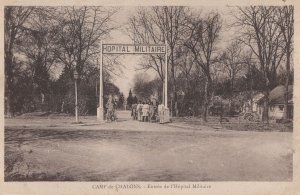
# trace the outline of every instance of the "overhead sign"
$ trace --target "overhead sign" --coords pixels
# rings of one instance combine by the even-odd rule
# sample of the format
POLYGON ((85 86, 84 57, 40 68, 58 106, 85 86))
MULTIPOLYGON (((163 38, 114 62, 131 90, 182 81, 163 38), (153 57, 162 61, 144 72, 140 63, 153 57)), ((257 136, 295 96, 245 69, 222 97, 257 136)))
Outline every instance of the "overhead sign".
POLYGON ((156 45, 158 44, 152 45, 145 45, 127 44, 102 44, 103 54, 165 54, 166 52, 166 45, 156 45))

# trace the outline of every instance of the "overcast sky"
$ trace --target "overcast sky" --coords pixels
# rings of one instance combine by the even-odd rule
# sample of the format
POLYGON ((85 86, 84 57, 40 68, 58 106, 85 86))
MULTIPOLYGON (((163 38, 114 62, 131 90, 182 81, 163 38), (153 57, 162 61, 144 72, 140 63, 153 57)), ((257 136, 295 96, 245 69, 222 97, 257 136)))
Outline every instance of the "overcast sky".
MULTIPOLYGON (((122 93, 123 92, 126 97, 130 88, 131 90, 133 86, 133 79, 135 74, 139 72, 143 72, 145 71, 135 71, 138 67, 139 69, 138 62, 142 59, 142 55, 124 55, 120 57, 120 62, 125 65, 122 71, 125 73, 120 76, 113 76, 113 81, 115 85, 119 87, 122 93)), ((118 13, 114 16, 114 20, 116 21, 118 25, 122 25, 123 27, 119 29, 112 31, 111 34, 110 39, 105 41, 108 43, 132 43, 130 38, 125 31, 125 26, 127 22, 129 17, 134 14, 137 7, 131 6, 127 6, 125 7, 121 7, 118 13)), ((222 7, 197 7, 192 9, 198 10, 203 9, 204 11, 217 10, 221 13, 223 21, 223 28, 225 28, 228 16, 228 8, 224 6, 222 7)), ((222 35, 221 45, 226 45, 226 44, 231 36, 228 36, 229 32, 226 30, 226 36, 222 35)), ((151 79, 157 76, 156 72, 152 70, 148 70, 146 73, 150 75, 151 79)))
MULTIPOLYGON (((134 71, 139 68, 138 64, 141 59, 142 61, 142 55, 130 55, 126 54, 119 57, 119 61, 125 66, 122 69, 122 70, 124 74, 121 74, 121 76, 113 76, 114 82, 114 83, 124 94, 126 97, 128 94, 129 90, 133 88, 133 79, 135 74, 139 72, 144 72, 144 70, 134 71)), ((108 43, 132 43, 132 41, 125 31, 127 22, 129 17, 134 13, 137 7, 131 6, 127 6, 125 7, 121 7, 118 13, 115 15, 114 19, 117 23, 118 25, 122 25, 122 28, 112 31, 110 40, 107 40, 108 43)), ((156 76, 156 72, 150 70, 146 72, 153 78, 156 76)))

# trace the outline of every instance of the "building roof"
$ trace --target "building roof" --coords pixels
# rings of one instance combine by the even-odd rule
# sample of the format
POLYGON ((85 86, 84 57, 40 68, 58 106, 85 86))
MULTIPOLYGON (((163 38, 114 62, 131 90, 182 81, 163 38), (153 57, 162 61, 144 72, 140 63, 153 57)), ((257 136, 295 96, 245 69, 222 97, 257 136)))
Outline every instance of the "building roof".
MULTIPOLYGON (((284 104, 284 103, 285 85, 280 85, 274 88, 274 89, 270 91, 269 98, 269 104, 284 104)), ((288 98, 289 98, 288 102, 289 104, 293 104, 293 85, 289 85, 288 90, 288 98)), ((261 96, 257 101, 258 104, 262 104, 263 103, 265 99, 264 96, 261 96)))
MULTIPOLYGON (((280 85, 276 87, 270 92, 269 97, 269 103, 272 104, 283 104, 284 102, 285 87, 284 85, 280 85)), ((288 89, 288 93, 289 103, 294 103, 292 102, 293 94, 293 85, 289 85, 288 89)))
POLYGON ((264 96, 264 94, 259 92, 258 94, 257 92, 257 94, 253 96, 253 102, 255 102, 255 103, 262 99, 264 96))

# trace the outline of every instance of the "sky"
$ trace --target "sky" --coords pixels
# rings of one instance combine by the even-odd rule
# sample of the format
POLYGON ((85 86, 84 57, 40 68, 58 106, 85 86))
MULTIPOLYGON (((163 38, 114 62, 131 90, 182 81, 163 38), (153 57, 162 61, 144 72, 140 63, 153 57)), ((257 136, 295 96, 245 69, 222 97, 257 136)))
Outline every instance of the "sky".
MULTIPOLYGON (((144 70, 137 71, 135 70, 139 68, 138 64, 141 59, 142 61, 142 55, 134 55, 126 54, 119 57, 119 61, 123 64, 122 69, 123 74, 120 75, 122 76, 113 76, 113 82, 120 90, 125 96, 127 96, 129 92, 129 90, 133 88, 133 81, 134 75, 140 72, 144 72, 144 70)), ((129 7, 121 7, 119 11, 115 15, 114 19, 118 24, 124 26, 120 29, 114 30, 111 33, 110 37, 112 37, 106 42, 109 43, 125 43, 129 44, 133 43, 129 36, 124 32, 125 26, 129 17, 133 14, 136 7, 132 7, 128 6, 129 7)), ((150 76, 154 78, 156 73, 150 70, 146 73, 150 75, 150 76)))
MULTIPOLYGON (((122 69, 123 73, 121 76, 116 76, 112 75, 113 77, 113 82, 120 90, 127 97, 129 90, 133 88, 133 81, 134 75, 140 72, 144 72, 144 70, 135 71, 139 68, 138 64, 141 59, 142 61, 142 56, 136 55, 127 55, 120 56, 120 62, 124 65, 122 69)), ((127 6, 125 7, 121 7, 119 11, 115 15, 113 19, 118 25, 123 26, 120 28, 112 31, 109 39, 103 43, 125 43, 129 44, 133 42, 126 33, 126 24, 130 16, 134 14, 137 7, 131 6, 127 6)), ((218 11, 222 14, 223 22, 226 25, 226 15, 228 8, 224 6, 222 7, 205 7, 204 11, 214 10, 218 9, 218 11)), ((154 78, 158 76, 154 70, 149 70, 145 72, 151 77, 149 78, 154 78)), ((222 43, 224 44, 231 36, 222 36, 222 43)), ((192 8, 195 10, 203 8, 202 6, 197 8, 192 8)), ((230 32, 226 32, 227 34, 230 32)))
MULTIPOLYGON (((125 54, 127 55, 122 55, 118 58, 119 62, 123 64, 120 68, 122 69, 116 74, 120 75, 111 74, 112 78, 112 82, 119 88, 122 93, 126 96, 128 95, 130 89, 133 89, 133 85, 134 85, 133 81, 135 74, 140 73, 145 73, 145 71, 146 70, 136 70, 141 68, 137 65, 142 59, 143 55, 135 55, 125 54)), ((119 44, 132 44, 132 41, 125 31, 128 19, 134 12, 137 7, 133 6, 124 6, 120 7, 119 11, 113 16, 113 20, 117 25, 122 27, 112 31, 111 30, 110 37, 103 41, 103 43, 119 44)), ((62 66, 52 66, 51 70, 53 79, 58 79, 63 69, 62 66)), ((149 75, 150 79, 155 78, 157 74, 154 70, 147 70, 146 73, 147 74, 149 75)), ((105 66, 105 64, 102 65, 105 66)), ((106 55, 108 54, 103 54, 106 55)))

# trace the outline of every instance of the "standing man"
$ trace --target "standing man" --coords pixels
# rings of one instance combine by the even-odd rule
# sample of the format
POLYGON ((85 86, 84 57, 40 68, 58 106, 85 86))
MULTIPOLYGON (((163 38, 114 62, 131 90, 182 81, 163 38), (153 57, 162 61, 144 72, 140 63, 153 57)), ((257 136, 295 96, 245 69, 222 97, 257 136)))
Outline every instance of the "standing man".
POLYGON ((133 120, 137 120, 137 105, 135 102, 132 106, 131 116, 133 117, 133 120))

